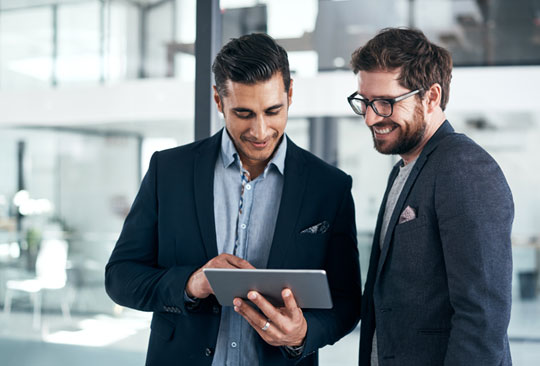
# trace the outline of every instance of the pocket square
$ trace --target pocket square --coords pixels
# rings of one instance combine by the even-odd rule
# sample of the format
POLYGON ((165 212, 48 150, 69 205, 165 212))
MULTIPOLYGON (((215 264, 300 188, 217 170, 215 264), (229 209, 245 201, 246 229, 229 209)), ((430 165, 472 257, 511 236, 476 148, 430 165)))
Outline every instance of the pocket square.
POLYGON ((301 234, 323 234, 327 231, 329 227, 329 223, 325 220, 317 224, 305 229, 301 231, 301 234))
POLYGON ((409 206, 407 206, 403 211, 400 216, 398 222, 398 224, 406 223, 407 222, 416 219, 416 213, 415 209, 414 209, 409 206))

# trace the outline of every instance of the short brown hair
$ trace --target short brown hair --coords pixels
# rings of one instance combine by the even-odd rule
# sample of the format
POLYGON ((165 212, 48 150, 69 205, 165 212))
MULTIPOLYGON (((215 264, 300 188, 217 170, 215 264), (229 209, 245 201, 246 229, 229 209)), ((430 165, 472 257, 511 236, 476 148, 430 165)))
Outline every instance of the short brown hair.
MULTIPOLYGON (((399 84, 411 90, 418 89, 428 90, 434 83, 440 84, 442 89, 441 101, 440 105, 443 111, 448 103, 452 68, 452 59, 450 54, 447 50, 432 43, 427 38, 420 30, 408 28, 385 28, 363 46, 354 51, 352 55, 351 65, 355 74, 361 71, 394 70, 400 68, 399 84)), ((421 98, 425 93, 419 93, 421 98)))

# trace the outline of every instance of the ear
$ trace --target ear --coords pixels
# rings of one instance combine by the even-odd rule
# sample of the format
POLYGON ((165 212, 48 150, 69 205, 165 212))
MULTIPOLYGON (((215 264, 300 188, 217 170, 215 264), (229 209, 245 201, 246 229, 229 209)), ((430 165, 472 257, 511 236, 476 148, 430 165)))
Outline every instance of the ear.
POLYGON ((425 100, 427 108, 427 112, 430 113, 434 112, 434 110, 438 107, 440 108, 441 101, 442 95, 442 89, 439 83, 434 83, 426 92, 425 96, 425 100))
POLYGON ((288 105, 290 106, 292 103, 293 87, 293 79, 290 80, 290 85, 288 93, 288 105))
POLYGON ((219 112, 223 113, 223 107, 221 99, 217 90, 216 86, 214 84, 213 88, 214 92, 214 100, 216 104, 217 108, 219 112))

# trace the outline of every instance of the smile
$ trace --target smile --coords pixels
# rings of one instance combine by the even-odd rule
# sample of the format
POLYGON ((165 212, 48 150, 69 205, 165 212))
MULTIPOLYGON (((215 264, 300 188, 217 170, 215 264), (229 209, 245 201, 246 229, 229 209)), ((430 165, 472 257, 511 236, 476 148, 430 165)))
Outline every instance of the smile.
POLYGON ((392 125, 390 126, 381 126, 377 127, 373 126, 372 128, 375 133, 379 135, 386 135, 390 133, 395 129, 398 127, 396 125, 392 125))
POLYGON ((266 147, 268 143, 268 141, 264 141, 260 142, 256 141, 249 141, 250 144, 257 149, 262 149, 266 147))

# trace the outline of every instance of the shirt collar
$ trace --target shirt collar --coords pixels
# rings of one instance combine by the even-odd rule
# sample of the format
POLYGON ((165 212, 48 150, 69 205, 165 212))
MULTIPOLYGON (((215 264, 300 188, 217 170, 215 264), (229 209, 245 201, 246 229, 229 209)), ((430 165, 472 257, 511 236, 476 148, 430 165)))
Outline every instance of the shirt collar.
MULTIPOLYGON (((238 153, 225 127, 222 134, 221 149, 220 153, 224 169, 225 168, 229 168, 232 164, 236 164, 239 168, 241 164, 238 153)), ((284 133, 281 141, 271 160, 270 160, 265 169, 263 174, 265 178, 270 166, 275 166, 280 173, 284 176, 285 161, 287 146, 287 135, 284 133)))

